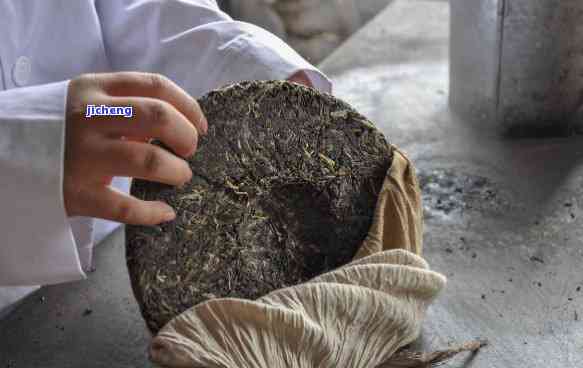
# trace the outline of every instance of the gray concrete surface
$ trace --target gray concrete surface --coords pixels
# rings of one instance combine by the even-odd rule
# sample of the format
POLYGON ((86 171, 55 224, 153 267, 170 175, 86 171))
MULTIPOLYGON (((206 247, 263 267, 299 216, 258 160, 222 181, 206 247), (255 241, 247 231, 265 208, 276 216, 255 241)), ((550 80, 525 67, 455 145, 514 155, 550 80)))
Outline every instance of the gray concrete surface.
POLYGON ((124 258, 124 232, 120 229, 101 243, 95 254, 95 272, 91 273, 86 281, 70 283, 45 287, 29 297, 10 315, 0 322, 0 368, 58 367, 62 368, 77 367, 109 367, 147 367, 151 366, 147 359, 146 350, 150 337, 132 294, 124 258))
POLYGON ((511 141, 502 139, 475 122, 460 120, 448 110, 448 8, 446 3, 408 2, 404 0, 397 2, 324 62, 323 68, 329 72, 336 84, 335 94, 353 104, 357 109, 377 123, 389 139, 407 152, 417 166, 423 188, 426 211, 425 254, 432 267, 450 277, 447 289, 431 309, 425 324, 421 346, 432 348, 477 337, 490 339, 491 344, 464 366, 461 359, 457 366, 486 367, 583 367, 583 273, 580 266, 583 260, 582 232, 583 214, 583 138, 511 141), (401 19, 392 24, 389 19, 401 19))
MULTIPOLYGON (((443 2, 398 0, 326 60, 322 67, 335 81, 335 92, 377 123, 389 139, 407 152, 416 164, 423 188, 426 211, 425 255, 432 267, 448 276, 448 287, 429 311, 418 347, 428 349, 443 347, 449 343, 478 337, 489 339, 492 344, 473 357, 462 357, 447 365, 451 367, 498 368, 516 367, 543 368, 583 367, 583 243, 583 138, 505 141, 468 121, 462 121, 448 111, 448 6, 443 2)), ((0 323, 0 367, 148 367, 145 351, 149 338, 132 297, 123 259, 123 232, 118 232, 96 250, 96 269, 88 281, 45 288, 29 298, 11 315, 0 323), (84 316, 87 307, 93 312, 84 316)))

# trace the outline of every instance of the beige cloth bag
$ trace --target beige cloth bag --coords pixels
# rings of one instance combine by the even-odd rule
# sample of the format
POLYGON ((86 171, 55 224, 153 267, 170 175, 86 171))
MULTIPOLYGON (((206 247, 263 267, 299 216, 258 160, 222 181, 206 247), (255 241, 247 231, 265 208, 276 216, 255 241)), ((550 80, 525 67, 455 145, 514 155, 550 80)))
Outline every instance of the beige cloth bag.
POLYGON ((410 343, 418 337, 427 308, 445 286, 446 277, 429 269, 428 264, 421 258, 422 246, 422 209, 419 186, 411 162, 396 148, 392 166, 387 174, 378 200, 373 223, 368 236, 357 253, 353 262, 303 284, 277 290, 254 301, 230 298, 215 299, 195 306, 170 321, 153 340, 150 347, 150 360, 164 367, 252 368, 403 367, 395 354, 398 349, 410 343))

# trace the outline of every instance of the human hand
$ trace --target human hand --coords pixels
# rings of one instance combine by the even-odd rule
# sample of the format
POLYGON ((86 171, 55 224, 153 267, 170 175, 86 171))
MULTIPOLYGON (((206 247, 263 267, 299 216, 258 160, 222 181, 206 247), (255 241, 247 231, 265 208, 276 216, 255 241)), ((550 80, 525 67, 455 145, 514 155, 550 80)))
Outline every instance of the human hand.
POLYGON ((300 70, 292 75, 292 76, 288 78, 288 81, 293 82, 304 85, 308 87, 313 87, 313 85, 307 74, 303 71, 300 70))
POLYGON ((106 219, 131 224, 152 225, 171 220, 175 217, 175 212, 168 204, 157 201, 143 201, 109 187, 114 176, 121 176, 139 178, 174 185, 181 185, 191 179, 192 171, 184 159, 195 153, 199 136, 207 133, 208 123, 197 102, 173 82, 161 75, 133 72, 103 74, 84 74, 70 81, 68 91, 66 113, 66 136, 63 192, 66 212, 70 216, 86 216, 106 219), (100 116, 86 117, 86 105, 126 107, 131 106, 133 110, 132 117, 114 116, 100 116), (151 139, 158 139, 172 150, 175 154, 149 143, 151 139))

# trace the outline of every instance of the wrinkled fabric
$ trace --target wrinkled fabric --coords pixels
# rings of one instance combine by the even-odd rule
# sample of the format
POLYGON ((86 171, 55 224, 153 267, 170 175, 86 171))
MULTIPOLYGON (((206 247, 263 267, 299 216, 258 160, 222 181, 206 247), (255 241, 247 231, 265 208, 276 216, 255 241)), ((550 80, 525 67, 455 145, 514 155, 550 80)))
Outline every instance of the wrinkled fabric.
POLYGON ((153 362, 164 367, 278 368, 343 367, 358 368, 384 366, 398 349, 412 342, 418 337, 427 308, 445 286, 446 277, 430 270, 422 255, 422 208, 419 188, 412 165, 402 152, 395 150, 392 166, 383 183, 370 232, 351 263, 299 285, 277 290, 254 301, 231 298, 214 299, 197 305, 171 320, 151 342, 150 357, 153 362))

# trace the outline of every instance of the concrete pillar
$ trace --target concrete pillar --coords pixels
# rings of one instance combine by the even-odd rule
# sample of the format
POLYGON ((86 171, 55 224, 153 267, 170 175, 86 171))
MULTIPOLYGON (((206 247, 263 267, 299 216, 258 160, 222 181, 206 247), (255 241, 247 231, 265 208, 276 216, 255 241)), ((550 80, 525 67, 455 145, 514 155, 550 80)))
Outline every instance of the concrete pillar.
POLYGON ((512 135, 532 135, 561 134, 570 130, 572 117, 583 102, 583 0, 451 0, 450 87, 450 104, 453 110, 480 120, 484 125, 512 135))

